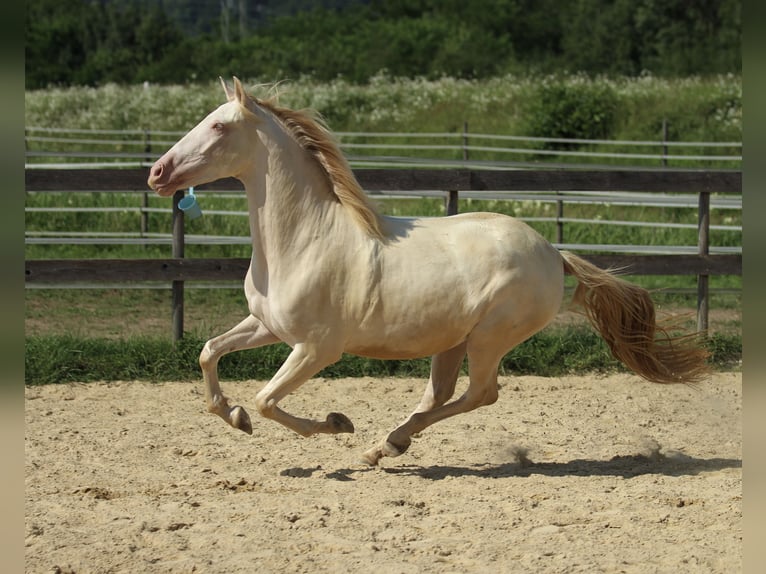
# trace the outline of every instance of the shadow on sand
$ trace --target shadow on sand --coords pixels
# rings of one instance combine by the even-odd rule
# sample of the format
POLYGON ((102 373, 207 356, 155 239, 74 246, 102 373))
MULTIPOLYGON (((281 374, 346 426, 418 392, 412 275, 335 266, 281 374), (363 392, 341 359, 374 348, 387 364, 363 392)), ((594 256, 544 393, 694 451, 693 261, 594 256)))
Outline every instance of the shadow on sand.
POLYGON ((468 466, 448 466, 436 465, 430 466, 406 465, 379 468, 364 466, 326 471, 320 466, 312 468, 292 468, 281 471, 280 475, 303 478, 308 478, 318 472, 326 478, 343 481, 354 480, 353 475, 373 471, 379 471, 389 474, 411 476, 432 480, 440 480, 450 477, 474 477, 492 479, 518 477, 528 477, 536 475, 554 477, 579 476, 587 477, 602 476, 619 476, 625 478, 632 478, 644 475, 689 476, 732 468, 741 468, 743 462, 739 459, 718 458, 700 459, 677 453, 670 455, 654 453, 648 456, 642 455, 616 456, 608 460, 577 459, 567 462, 547 462, 537 463, 527 460, 496 464, 480 464, 468 466))

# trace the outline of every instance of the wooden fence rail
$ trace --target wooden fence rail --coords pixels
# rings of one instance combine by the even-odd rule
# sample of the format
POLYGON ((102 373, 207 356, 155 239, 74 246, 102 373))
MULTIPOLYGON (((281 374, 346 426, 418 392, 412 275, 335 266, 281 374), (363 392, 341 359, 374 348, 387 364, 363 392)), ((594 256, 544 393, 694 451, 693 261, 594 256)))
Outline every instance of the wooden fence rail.
MULTIPOLYGON (((460 194, 469 195, 473 192, 567 192, 578 191, 603 192, 698 193, 698 253, 681 255, 641 255, 609 254, 587 255, 583 256, 600 267, 621 267, 636 275, 696 275, 698 288, 697 307, 697 325, 701 332, 708 327, 708 277, 712 275, 741 275, 741 254, 710 254, 709 219, 711 194, 741 194, 741 171, 714 171, 662 170, 654 171, 604 170, 586 171, 564 170, 520 170, 516 171, 360 169, 354 172, 361 186, 371 195, 384 192, 411 192, 440 190, 445 193, 447 214, 457 213, 460 194)), ((173 339, 178 341, 183 335, 183 281, 242 280, 249 264, 248 258, 185 259, 183 213, 176 207, 184 192, 179 190, 173 198, 173 242, 172 259, 102 260, 26 260, 25 279, 31 284, 151 281, 171 282, 172 286, 173 339)), ((25 173, 26 190, 53 192, 81 191, 118 192, 146 190, 147 169, 27 169, 25 173)), ((223 190, 242 189, 242 184, 233 179, 225 179, 194 188, 200 190, 223 190)))

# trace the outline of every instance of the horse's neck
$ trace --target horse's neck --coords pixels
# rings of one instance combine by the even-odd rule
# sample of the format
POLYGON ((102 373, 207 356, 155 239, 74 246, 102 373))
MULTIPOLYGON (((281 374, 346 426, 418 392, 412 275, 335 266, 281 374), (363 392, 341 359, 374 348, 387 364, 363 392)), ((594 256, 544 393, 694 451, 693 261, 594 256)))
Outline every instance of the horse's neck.
POLYGON ((287 265, 300 259, 308 252, 320 253, 324 239, 332 232, 338 240, 348 233, 353 233, 353 222, 342 212, 342 208, 330 191, 328 178, 314 162, 296 146, 277 145, 274 141, 264 138, 265 152, 256 158, 253 171, 244 182, 247 190, 253 248, 253 263, 264 269, 280 263, 287 265))

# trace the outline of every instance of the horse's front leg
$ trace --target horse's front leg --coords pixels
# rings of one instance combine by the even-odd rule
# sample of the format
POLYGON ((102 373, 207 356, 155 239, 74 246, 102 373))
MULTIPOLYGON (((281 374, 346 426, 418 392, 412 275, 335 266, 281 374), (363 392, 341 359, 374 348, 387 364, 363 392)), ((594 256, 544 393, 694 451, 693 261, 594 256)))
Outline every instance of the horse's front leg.
POLYGON ((259 347, 279 342, 278 338, 271 333, 256 316, 250 315, 233 328, 221 335, 207 341, 200 355, 199 360, 203 375, 206 400, 209 411, 218 415, 232 426, 252 435, 252 425, 248 413, 240 406, 230 407, 220 387, 217 370, 218 362, 223 355, 236 351, 259 347))
POLYGON ((342 350, 305 343, 296 344, 291 353, 271 380, 256 396, 256 406, 262 416, 274 420, 305 437, 318 433, 354 433, 354 426, 346 416, 340 413, 329 413, 324 421, 296 417, 280 409, 277 405, 280 400, 295 390, 324 367, 340 359, 342 350))

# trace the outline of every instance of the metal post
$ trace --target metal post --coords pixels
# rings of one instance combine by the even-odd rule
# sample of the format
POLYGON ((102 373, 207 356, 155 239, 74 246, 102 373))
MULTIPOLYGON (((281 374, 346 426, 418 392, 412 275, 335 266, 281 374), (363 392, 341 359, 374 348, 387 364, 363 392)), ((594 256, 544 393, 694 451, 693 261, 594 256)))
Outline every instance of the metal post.
POLYGON ((152 150, 151 139, 151 132, 148 130, 144 130, 144 150, 146 154, 146 160, 149 164, 153 161, 151 155, 152 150))
MULTIPOLYGON (((141 237, 144 237, 148 231, 148 192, 144 191, 142 199, 142 207, 140 217, 140 225, 141 237)), ((144 134, 144 151, 146 154, 145 160, 148 164, 152 162, 151 152, 152 148, 151 139, 151 132, 145 129, 144 134)), ((142 246, 146 249, 146 243, 142 246)))
MULTIPOLYGON (((557 211, 556 216, 557 234, 557 238, 556 240, 558 244, 562 244, 564 241, 564 224, 563 220, 564 210, 564 204, 563 200, 559 199, 556 202, 557 211)), ((556 192, 557 196, 561 195, 560 192, 556 192)))
MULTIPOLYGON (((180 201, 184 196, 184 190, 177 190, 173 197, 172 234, 172 258, 183 258, 185 245, 184 240, 184 216, 178 205, 180 201)), ((172 325, 173 343, 175 344, 183 338, 184 316, 184 281, 172 281, 172 325)))
MULTIPOLYGON (((699 196, 698 213, 698 253, 701 255, 709 255, 709 227, 710 205, 710 192, 700 192, 699 196)), ((709 296, 709 275, 697 275, 697 328, 698 332, 707 332, 708 328, 709 296)))
POLYGON ((148 192, 143 192, 142 196, 141 209, 141 216, 140 227, 141 237, 144 237, 148 232, 148 212, 149 196, 148 192))
POLYGON ((662 166, 667 168, 667 163, 668 147, 666 143, 668 139, 668 123, 666 118, 663 118, 662 125, 662 139, 663 145, 662 166))
POLYGON ((464 121, 463 126, 462 148, 463 156, 463 161, 468 161, 469 157, 468 146, 468 125, 467 121, 464 121))

